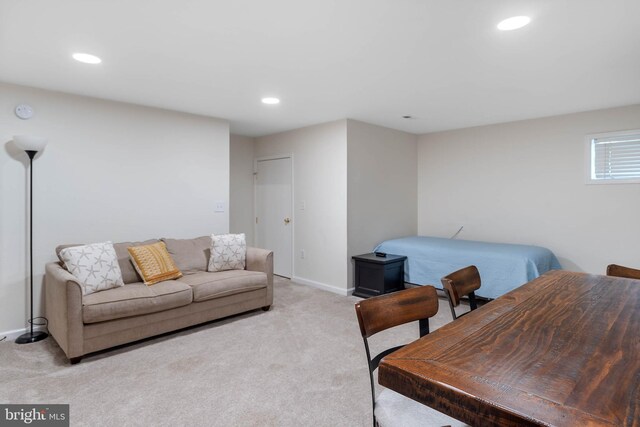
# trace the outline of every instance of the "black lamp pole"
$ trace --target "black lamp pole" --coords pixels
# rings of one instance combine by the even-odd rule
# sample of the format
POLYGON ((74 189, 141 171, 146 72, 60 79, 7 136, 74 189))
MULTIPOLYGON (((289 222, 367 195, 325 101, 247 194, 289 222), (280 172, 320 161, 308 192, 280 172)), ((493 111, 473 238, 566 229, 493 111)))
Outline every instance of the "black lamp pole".
POLYGON ((30 240, 29 244, 30 252, 29 259, 30 257, 30 317, 29 321, 30 327, 30 331, 18 337, 15 342, 18 344, 25 344, 40 341, 48 337, 47 333, 43 331, 38 331, 34 332, 33 328, 34 324, 33 309, 33 159, 37 153, 37 151, 31 150, 25 150, 30 160, 29 168, 30 170, 30 183, 29 222, 29 232, 30 240))

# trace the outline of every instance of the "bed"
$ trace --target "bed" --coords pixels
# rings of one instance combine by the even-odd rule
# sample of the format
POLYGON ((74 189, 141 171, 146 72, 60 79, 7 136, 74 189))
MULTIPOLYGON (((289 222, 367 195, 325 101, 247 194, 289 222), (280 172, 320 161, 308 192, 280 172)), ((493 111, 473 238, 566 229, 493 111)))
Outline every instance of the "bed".
POLYGON ((493 243, 422 236, 413 236, 384 241, 376 247, 374 251, 407 256, 405 264, 405 282, 422 285, 430 284, 442 289, 440 278, 463 267, 475 265, 479 270, 483 282, 476 295, 487 298, 496 298, 516 288, 550 270, 562 269, 555 255, 548 249, 536 246, 493 243))

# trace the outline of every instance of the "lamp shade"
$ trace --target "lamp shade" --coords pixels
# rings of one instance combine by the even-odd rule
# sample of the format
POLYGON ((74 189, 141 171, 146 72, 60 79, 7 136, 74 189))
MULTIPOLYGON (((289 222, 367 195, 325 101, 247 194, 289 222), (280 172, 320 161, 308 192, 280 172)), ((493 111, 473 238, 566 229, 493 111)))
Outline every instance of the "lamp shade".
POLYGON ((45 138, 32 136, 22 135, 15 135, 13 139, 14 144, 19 148, 25 151, 40 151, 44 149, 47 144, 47 140, 45 138))

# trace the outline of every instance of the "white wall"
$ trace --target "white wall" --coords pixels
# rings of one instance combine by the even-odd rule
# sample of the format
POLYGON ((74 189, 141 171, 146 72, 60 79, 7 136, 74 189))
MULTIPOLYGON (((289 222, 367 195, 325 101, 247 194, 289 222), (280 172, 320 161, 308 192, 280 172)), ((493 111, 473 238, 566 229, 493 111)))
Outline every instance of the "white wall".
POLYGON ((640 267, 640 184, 585 185, 585 134, 640 128, 640 105, 625 107, 423 135, 418 145, 418 230, 421 235, 450 236, 463 224, 464 229, 459 238, 465 239, 540 245, 551 248, 566 269, 603 274, 608 263, 617 263, 640 267))
POLYGON ((350 256, 371 252, 374 247, 383 240, 417 234, 417 136, 403 132, 348 119, 347 128, 348 160, 348 248, 349 284, 353 286, 353 266, 350 256))
POLYGON ((34 163, 34 273, 36 315, 41 312, 40 296, 45 262, 55 260, 54 247, 62 243, 135 240, 166 236, 187 238, 215 232, 227 232, 229 227, 228 212, 214 213, 215 201, 220 200, 229 205, 229 142, 228 123, 221 120, 4 84, 0 84, 0 246, 0 332, 23 328, 28 314, 28 272, 26 238, 26 155, 16 150, 10 142, 14 134, 40 135, 49 139, 49 145, 34 163), (35 110, 35 117, 24 122, 14 115, 13 110, 18 103, 29 103, 35 110))
POLYGON ((245 233, 247 244, 254 245, 254 156, 255 158, 254 147, 255 143, 254 138, 231 134, 230 139, 230 207, 229 212, 230 232, 235 233, 245 233))
POLYGON ((347 144, 346 119, 334 122, 312 126, 268 136, 256 138, 255 157, 285 154, 293 154, 294 182, 294 211, 293 215, 294 235, 294 249, 293 277, 299 281, 347 294, 347 257, 347 144), (300 209, 302 201, 307 206, 304 211, 300 209), (301 259, 300 252, 305 249, 305 258, 301 259))

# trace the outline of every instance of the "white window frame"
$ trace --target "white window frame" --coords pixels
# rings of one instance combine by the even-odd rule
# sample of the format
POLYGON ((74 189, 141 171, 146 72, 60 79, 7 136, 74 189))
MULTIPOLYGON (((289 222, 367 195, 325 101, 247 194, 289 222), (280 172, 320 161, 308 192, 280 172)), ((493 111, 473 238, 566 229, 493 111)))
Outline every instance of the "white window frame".
POLYGON ((618 179, 596 179, 592 178, 593 156, 593 150, 592 143, 594 139, 613 137, 635 135, 640 134, 640 129, 636 129, 632 130, 608 132, 594 134, 590 134, 585 137, 585 172, 586 184, 640 184, 640 178, 618 179))

